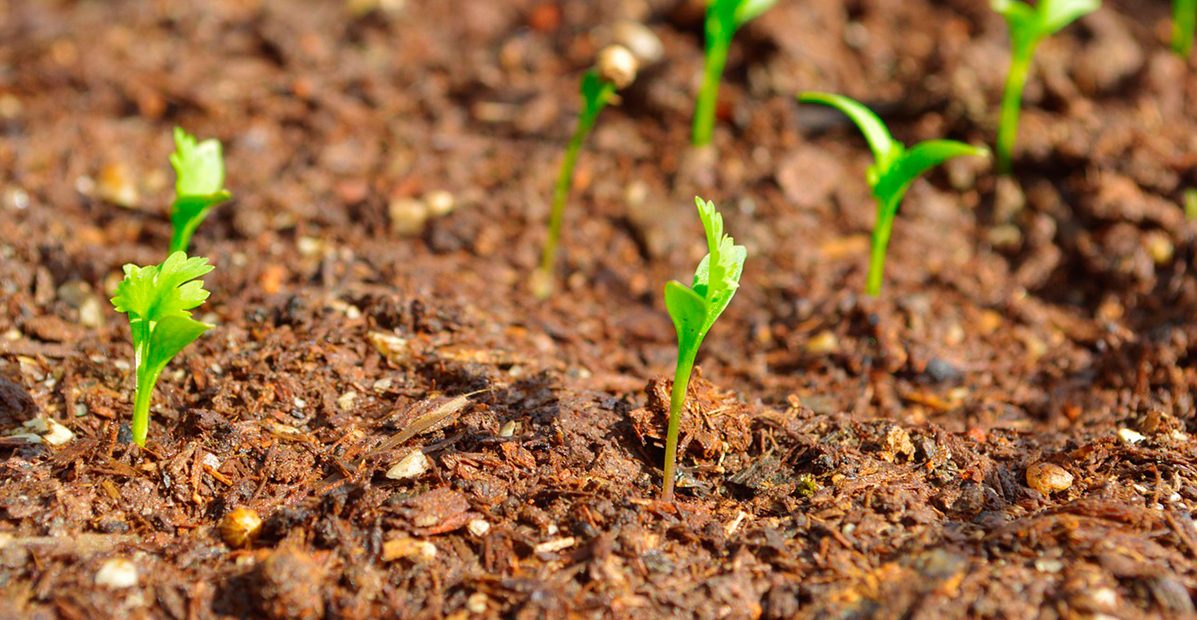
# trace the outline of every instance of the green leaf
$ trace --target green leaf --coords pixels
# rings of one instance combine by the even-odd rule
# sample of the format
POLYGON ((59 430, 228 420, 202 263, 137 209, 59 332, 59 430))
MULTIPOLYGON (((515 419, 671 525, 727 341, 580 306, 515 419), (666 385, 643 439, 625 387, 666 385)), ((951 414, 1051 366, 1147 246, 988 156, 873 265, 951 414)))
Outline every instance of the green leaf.
POLYGON ((921 143, 905 151, 898 163, 878 184, 874 192, 881 196, 887 196, 903 190, 916 178, 923 173, 951 158, 962 156, 979 156, 988 157, 988 149, 950 140, 930 140, 921 143))
POLYGON ((684 349, 702 340, 706 332, 707 304, 697 292, 677 281, 668 281, 664 293, 667 310, 676 328, 679 346, 684 349))
POLYGON ((1101 0, 1041 0, 1038 6, 1040 18, 1040 31, 1043 36, 1054 34, 1078 19, 1099 9, 1101 5, 1101 0))
POLYGON ((200 281, 192 281, 214 269, 204 257, 188 258, 184 252, 173 252, 161 265, 140 267, 132 264, 124 265, 125 278, 118 286, 111 301, 118 312, 129 313, 131 321, 138 319, 154 323, 170 316, 190 316, 189 310, 201 304, 209 295, 200 281))
POLYGON ((742 246, 736 246, 732 237, 724 234, 722 216, 716 210, 712 202, 696 197, 696 203, 706 234, 709 252, 700 263, 696 271, 693 290, 704 298, 707 308, 706 330, 711 327, 729 303, 738 287, 746 256, 746 249, 742 246))
POLYGON ((777 0, 742 0, 737 8, 735 19, 737 28, 750 21, 771 7, 776 4, 777 0))
POLYGON ((170 161, 177 174, 176 194, 180 196, 203 196, 216 194, 222 191, 225 175, 221 144, 218 140, 210 139, 197 143, 196 139, 177 126, 174 131, 174 139, 176 146, 176 151, 170 155, 170 161))
POLYGON ((874 155, 876 166, 875 173, 871 173, 871 184, 884 175, 900 156, 904 149, 902 144, 894 140, 880 118, 865 106, 845 96, 830 93, 812 92, 804 92, 799 95, 799 101, 807 103, 819 103, 835 107, 848 116, 862 131, 874 155))
POLYGON ((215 326, 181 316, 169 316, 158 322, 154 329, 150 338, 148 357, 144 361, 144 371, 150 376, 156 377, 171 359, 205 332, 215 326))

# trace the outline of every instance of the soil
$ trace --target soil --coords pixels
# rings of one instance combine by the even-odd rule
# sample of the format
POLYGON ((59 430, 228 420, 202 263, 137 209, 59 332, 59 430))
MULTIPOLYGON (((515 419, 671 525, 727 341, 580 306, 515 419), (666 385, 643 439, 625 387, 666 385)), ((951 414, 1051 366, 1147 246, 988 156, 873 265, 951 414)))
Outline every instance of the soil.
POLYGON ((7 617, 963 617, 1193 616, 1197 583, 1197 422, 1192 394, 1197 382, 1197 226, 1184 218, 1182 193, 1197 182, 1197 71, 1167 51, 1168 1, 1117 0, 1041 45, 1027 92, 1013 180, 996 181, 987 161, 960 159, 913 185, 897 221, 881 297, 862 296, 873 205, 863 178, 871 155, 857 131, 831 110, 797 105, 798 89, 838 91, 874 106, 904 142, 942 137, 992 143, 1008 51, 1006 24, 978 0, 784 0, 737 35, 723 88, 713 161, 688 147, 690 113, 702 61, 701 2, 669 0, 449 2, 228 0, 200 3, 0 0, 0 430, 11 436, 31 420, 54 420, 74 434, 62 445, 0 439, 0 615, 7 617), (215 263, 203 316, 219 325, 175 359, 158 384, 147 448, 129 443, 133 360, 126 321, 106 301, 124 263, 159 263, 169 238, 171 126, 223 140, 234 202, 217 209, 199 229, 192 248, 215 263), (704 251, 693 195, 713 199, 750 255, 739 294, 707 338, 688 400, 678 501, 659 502, 664 408, 676 347, 660 291, 669 278, 686 279, 704 251), (544 236, 549 192, 578 107, 577 80, 623 18, 647 24, 664 53, 601 118, 580 160, 559 261, 560 294, 539 304, 526 291, 544 236), (218 524, 235 507, 256 511, 265 523, 248 548, 230 548, 218 524), (443 193, 452 196, 453 210, 414 227, 391 213, 443 193))

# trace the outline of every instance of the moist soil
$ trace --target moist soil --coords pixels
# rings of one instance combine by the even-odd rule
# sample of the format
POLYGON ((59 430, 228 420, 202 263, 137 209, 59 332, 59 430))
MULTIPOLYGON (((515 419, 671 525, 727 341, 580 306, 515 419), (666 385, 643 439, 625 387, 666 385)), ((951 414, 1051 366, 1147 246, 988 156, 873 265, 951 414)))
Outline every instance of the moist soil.
POLYGON ((1008 51, 1006 24, 980 0, 784 0, 737 35, 723 87, 713 153, 688 147, 689 119, 702 61, 701 2, 662 0, 452 2, 227 0, 202 3, 0 0, 0 431, 0 606, 4 617, 964 617, 1192 616, 1197 585, 1197 472, 1193 389, 1197 381, 1197 230, 1179 205, 1197 178, 1197 72, 1167 50, 1169 2, 1117 0, 1041 45, 1027 92, 1013 178, 997 182, 987 161, 960 158, 912 186, 898 219, 880 298, 862 296, 873 205, 863 178, 871 155, 855 128, 830 109, 797 105, 795 91, 839 91, 877 108, 903 142, 942 137, 992 143, 1008 51), (171 126, 223 140, 234 199, 201 225, 192 248, 216 264, 200 316, 218 325, 174 360, 157 386, 147 447, 131 445, 132 353, 126 320, 106 302, 124 264, 161 262, 169 236, 171 126), (676 502, 659 502, 664 421, 676 341, 660 295, 667 279, 687 279, 705 250, 692 197, 713 198, 749 256, 739 294, 706 340, 683 420, 682 475, 676 502), (577 78, 628 18, 648 26, 662 54, 600 119, 579 164, 558 266, 558 294, 541 304, 526 292, 544 237, 549 193, 578 108, 577 78), (265 522, 248 548, 231 548, 218 524, 234 507, 254 510, 265 522), (11 436, 49 418, 74 434, 58 446, 11 436), (113 559, 132 562, 135 584, 112 584, 113 559))

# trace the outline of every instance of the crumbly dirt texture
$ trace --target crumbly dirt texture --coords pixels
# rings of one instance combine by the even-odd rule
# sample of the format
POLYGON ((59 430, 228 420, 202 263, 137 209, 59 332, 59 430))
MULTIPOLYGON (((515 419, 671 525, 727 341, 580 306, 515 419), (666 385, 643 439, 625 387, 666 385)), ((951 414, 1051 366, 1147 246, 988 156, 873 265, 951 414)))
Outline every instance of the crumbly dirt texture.
POLYGON ((1197 182, 1197 70, 1168 52, 1168 1, 1116 0, 1041 45, 1027 90, 1013 180, 997 182, 985 160, 958 159, 912 186, 896 224, 881 297, 862 296, 873 205, 863 178, 871 155, 856 129, 835 111, 794 101, 797 90, 839 91, 874 106, 904 143, 939 137, 992 143, 1008 51, 1006 24, 980 0, 784 0, 737 35, 723 86, 713 154, 689 148, 690 116, 702 63, 701 2, 684 0, 434 2, 421 0, 138 2, 0 0, 0 550, 0 615, 7 617, 703 617, 1148 617, 1193 615, 1197 579, 1197 460, 1193 392, 1197 384, 1197 227, 1183 217, 1182 193, 1197 182), (157 387, 147 448, 128 443, 134 381, 127 323, 106 301, 124 263, 161 262, 169 237, 171 127, 223 140, 234 202, 213 211, 192 244, 216 265, 200 316, 219 325, 171 362, 157 387), (664 419, 676 344, 660 291, 669 278, 686 280, 705 250, 692 198, 712 198, 749 256, 740 291, 703 346, 687 406, 678 501, 659 502, 664 419), (552 299, 535 303, 526 287, 544 238, 549 195, 578 108, 577 80, 625 19, 645 24, 663 53, 600 119, 579 161, 552 299), (224 543, 219 522, 238 506, 257 511, 264 523, 247 549, 224 543), (47 418, 74 434, 66 443, 29 445, 17 432, 63 435, 47 418))

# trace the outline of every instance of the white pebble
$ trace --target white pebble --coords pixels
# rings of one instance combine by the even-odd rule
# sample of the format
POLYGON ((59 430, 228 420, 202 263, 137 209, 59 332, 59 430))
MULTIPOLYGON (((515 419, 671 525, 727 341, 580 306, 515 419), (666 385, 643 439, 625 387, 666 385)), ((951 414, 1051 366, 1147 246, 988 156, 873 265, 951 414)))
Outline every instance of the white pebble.
POLYGON ((491 527, 488 521, 484 519, 474 519, 468 523, 467 528, 471 534, 477 537, 481 537, 488 533, 491 527))
POLYGON ((126 588, 138 584, 138 575, 136 567, 132 562, 124 558, 111 558, 104 563, 95 575, 95 584, 115 588, 126 588))
POLYGON ((1135 431, 1128 428, 1123 428, 1118 430, 1117 435, 1122 441, 1128 444, 1136 444, 1146 439, 1145 436, 1135 431))
POLYGON ((414 479, 422 475, 427 472, 430 466, 430 462, 422 450, 416 449, 402 458, 386 472, 385 476, 389 479, 396 480, 414 479))

